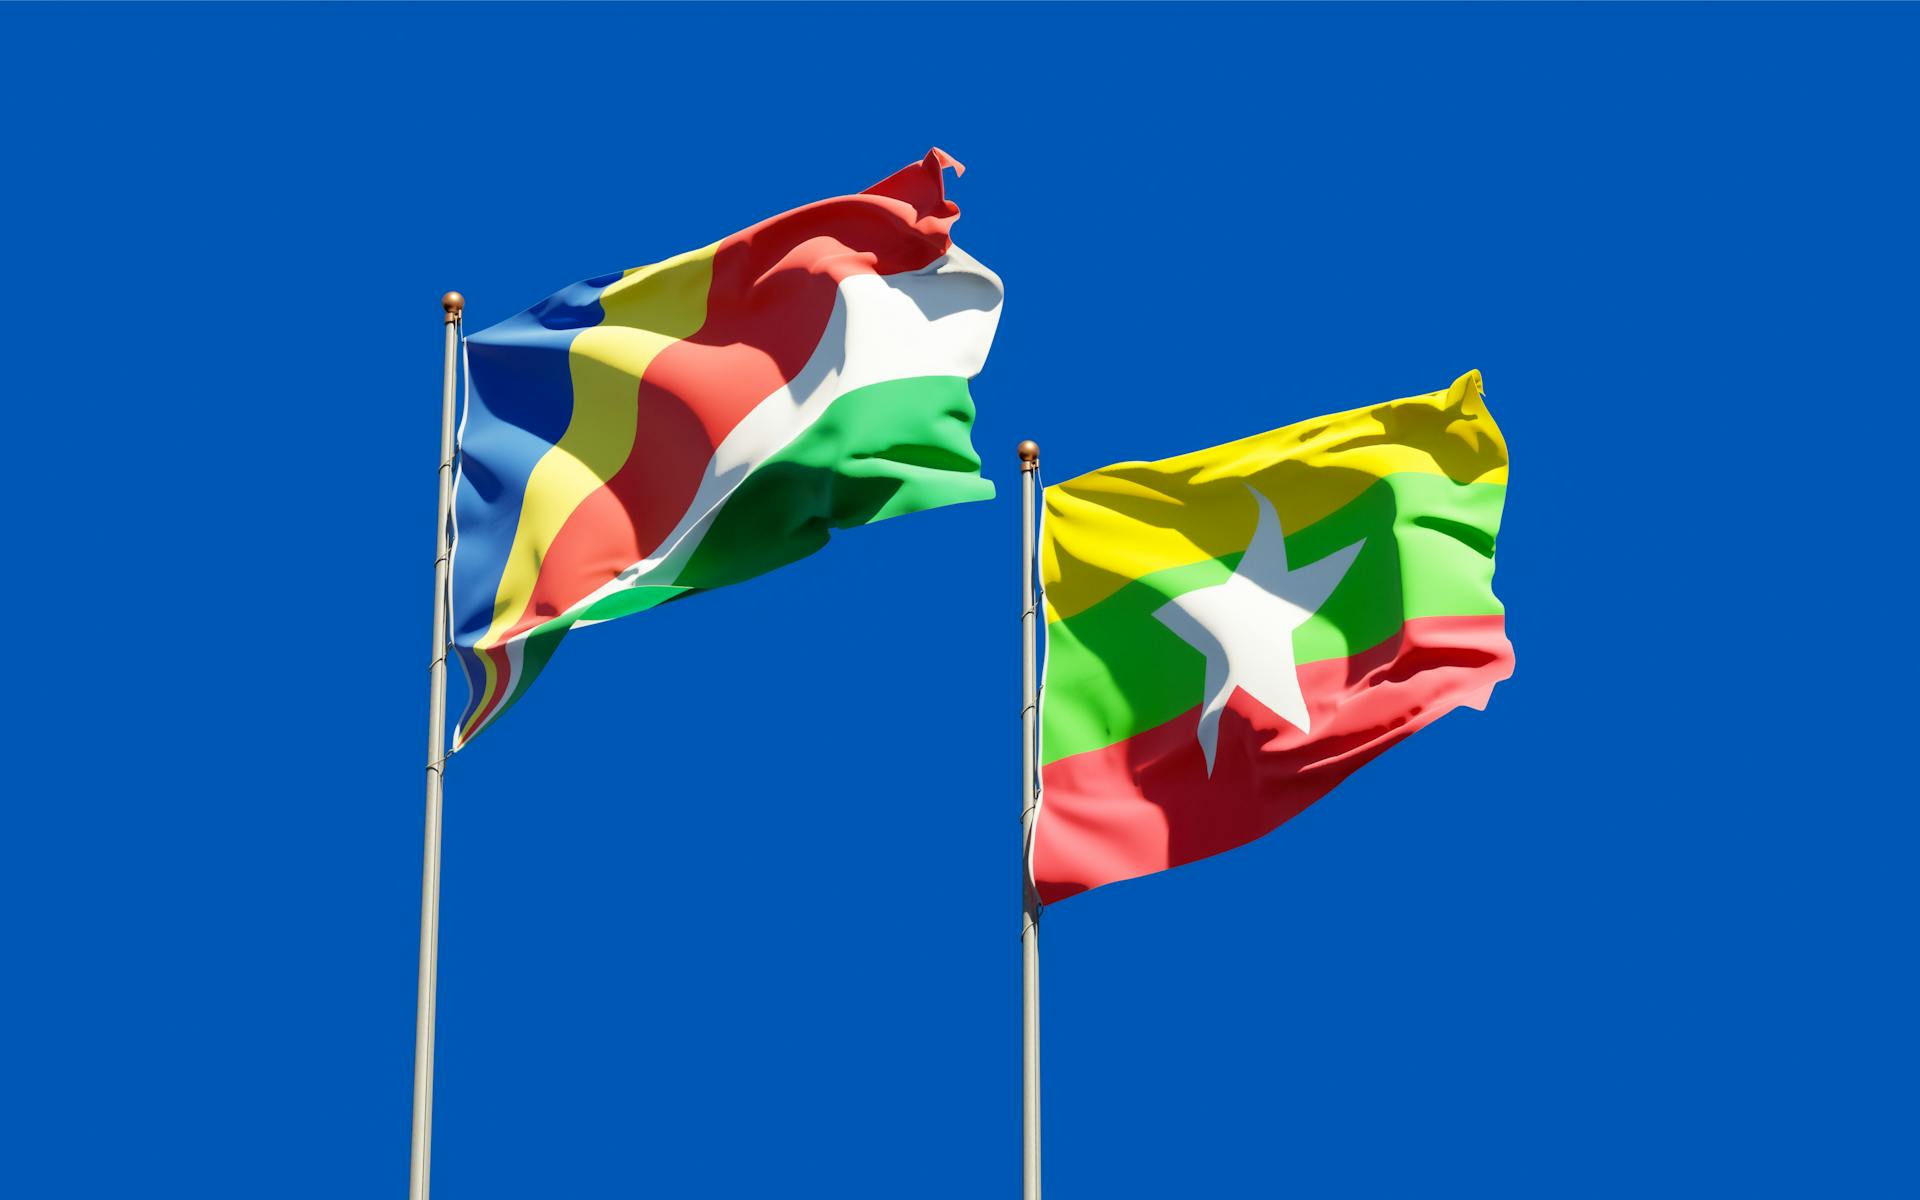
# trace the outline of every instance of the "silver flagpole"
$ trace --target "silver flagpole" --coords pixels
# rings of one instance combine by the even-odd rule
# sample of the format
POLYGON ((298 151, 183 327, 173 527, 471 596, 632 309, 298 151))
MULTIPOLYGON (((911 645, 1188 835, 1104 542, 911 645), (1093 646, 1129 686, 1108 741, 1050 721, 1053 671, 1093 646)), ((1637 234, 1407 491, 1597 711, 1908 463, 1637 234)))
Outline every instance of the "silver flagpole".
POLYGON ((443 295, 445 352, 433 624, 433 654, 430 666, 429 743, 426 772, 425 840, 423 864, 409 1200, 427 1200, 429 1190, 444 762, 446 755, 445 718, 448 630, 450 539, 456 411, 455 399, 456 373, 464 298, 456 291, 443 295))
POLYGON ((1023 914, 1021 929, 1023 964, 1023 1200, 1041 1200, 1038 901, 1032 873, 1033 826, 1037 812, 1036 735, 1038 701, 1036 677, 1036 629, 1035 488, 1039 459, 1038 444, 1028 439, 1018 446, 1022 475, 1022 645, 1023 671, 1021 823, 1022 833, 1023 914))

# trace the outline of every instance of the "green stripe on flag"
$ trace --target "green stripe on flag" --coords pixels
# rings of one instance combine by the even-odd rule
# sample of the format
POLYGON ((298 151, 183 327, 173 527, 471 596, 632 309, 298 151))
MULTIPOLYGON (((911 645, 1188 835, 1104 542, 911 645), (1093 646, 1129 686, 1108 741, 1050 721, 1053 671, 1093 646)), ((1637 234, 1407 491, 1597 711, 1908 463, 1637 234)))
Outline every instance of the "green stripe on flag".
POLYGON ((870 385, 841 395, 799 437, 752 472, 728 498, 675 582, 684 586, 711 588, 742 581, 811 554, 827 543, 831 529, 844 529, 942 505, 993 498, 993 484, 979 476, 980 465, 969 441, 974 412, 966 378, 922 377, 870 385))
MULTIPOLYGON (((1317 613, 1292 634, 1297 663, 1348 657, 1390 640, 1408 620, 1422 617, 1500 615, 1504 610, 1492 593, 1493 553, 1506 489, 1504 484, 1463 484, 1433 473, 1397 473, 1382 478, 1347 505, 1286 539, 1289 564, 1297 568, 1364 539, 1364 546, 1344 579, 1317 613)), ((1043 709, 1044 760, 1049 762, 1116 743, 1171 720, 1198 704, 1204 693, 1205 657, 1152 615, 1168 600, 1190 590, 1226 582, 1242 555, 1237 553, 1150 574, 1123 587, 1091 608, 1047 626, 1047 692, 1043 709)))

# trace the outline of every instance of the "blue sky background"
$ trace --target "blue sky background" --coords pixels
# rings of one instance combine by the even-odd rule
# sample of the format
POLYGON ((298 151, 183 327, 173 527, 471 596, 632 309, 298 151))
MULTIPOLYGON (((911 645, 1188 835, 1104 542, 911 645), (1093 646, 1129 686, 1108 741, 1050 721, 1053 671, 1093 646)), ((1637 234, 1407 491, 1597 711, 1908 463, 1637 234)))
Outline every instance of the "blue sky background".
POLYGON ((1519 666, 1485 714, 1458 713, 1392 752, 1279 833, 1235 853, 1060 904, 1045 920, 1046 1156, 1050 1197, 1896 1196, 1916 1191, 1915 803, 1910 770, 1911 450, 1915 420, 1914 7, 531 7, 0 8, 4 244, 11 717, 0 839, 1 1191, 14 1196, 398 1196, 406 1176, 442 290, 465 290, 476 330, 579 278, 667 257, 797 203, 861 188, 939 144, 967 163, 957 240, 1006 279, 1006 316, 977 396, 979 442, 1002 499, 861 529, 777 575, 577 635, 519 708, 454 762, 449 780, 434 1183, 441 1196, 1013 1196, 1018 1172, 1016 440, 1040 439, 1049 476, 1202 447, 1320 413, 1442 387, 1477 366, 1515 457, 1498 574, 1519 666))

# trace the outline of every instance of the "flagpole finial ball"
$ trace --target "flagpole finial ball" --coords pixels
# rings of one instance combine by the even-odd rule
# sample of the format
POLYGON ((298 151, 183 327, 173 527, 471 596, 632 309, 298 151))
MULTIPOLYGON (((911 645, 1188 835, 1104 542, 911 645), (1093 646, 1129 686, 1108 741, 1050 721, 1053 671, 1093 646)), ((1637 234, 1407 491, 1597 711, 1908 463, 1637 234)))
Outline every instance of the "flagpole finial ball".
POLYGON ((1039 459, 1039 446, 1034 440, 1024 440, 1017 446, 1017 452, 1021 461, 1030 467, 1039 459))
POLYGON ((464 298, 462 294, 456 291, 449 291, 443 295, 442 302, 443 308, 448 315, 449 320, 457 319, 464 308, 464 298))

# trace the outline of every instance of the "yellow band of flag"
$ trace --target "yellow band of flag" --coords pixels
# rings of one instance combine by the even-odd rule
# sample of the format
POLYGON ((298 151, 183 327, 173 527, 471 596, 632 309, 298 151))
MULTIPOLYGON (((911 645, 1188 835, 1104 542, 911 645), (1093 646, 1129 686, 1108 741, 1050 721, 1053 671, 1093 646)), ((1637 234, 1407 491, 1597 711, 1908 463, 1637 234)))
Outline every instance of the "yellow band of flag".
POLYGON ((1441 475, 1462 483, 1506 483, 1507 445, 1485 407, 1480 372, 1470 371, 1444 390, 1318 418, 1223 445, 1155 462, 1120 463, 1045 488, 1048 537, 1043 541, 1041 566, 1049 621, 1072 617, 1146 574, 1243 551, 1251 538, 1257 510, 1244 491, 1249 483, 1270 499, 1285 530, 1298 532, 1350 503, 1381 477, 1405 471, 1441 475))
POLYGON ((636 383, 664 348, 699 331, 705 315, 716 244, 633 270, 601 292, 602 324, 579 331, 568 348, 574 398, 569 425, 561 439, 536 465, 526 483, 519 522, 497 589, 492 625, 475 645, 494 646, 522 615, 540 567, 541 555, 579 504, 613 477, 624 464, 635 438, 637 415, 636 383))

